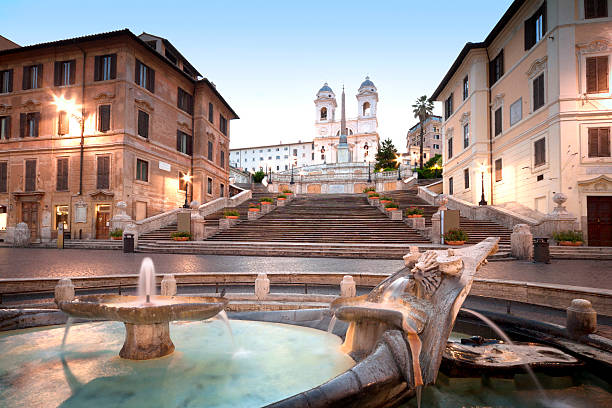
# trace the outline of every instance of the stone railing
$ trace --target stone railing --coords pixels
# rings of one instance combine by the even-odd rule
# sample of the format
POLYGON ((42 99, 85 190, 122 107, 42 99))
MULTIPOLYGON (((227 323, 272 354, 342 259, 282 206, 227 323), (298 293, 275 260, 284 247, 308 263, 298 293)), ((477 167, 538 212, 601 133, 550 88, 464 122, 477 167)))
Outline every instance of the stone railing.
POLYGON ((149 217, 139 221, 135 221, 134 223, 136 226, 136 232, 140 235, 151 232, 171 224, 177 220, 177 214, 184 209, 180 208, 177 208, 172 210, 159 214, 149 217))
POLYGON ((212 214, 225 208, 232 207, 236 207, 248 200, 252 198, 252 190, 245 190, 240 193, 230 198, 225 197, 221 197, 201 205, 198 208, 200 215, 204 217, 208 215, 212 214))
POLYGON ((229 198, 229 206, 232 207, 236 207, 248 200, 252 198, 252 190, 243 190, 243 191, 236 195, 229 198))

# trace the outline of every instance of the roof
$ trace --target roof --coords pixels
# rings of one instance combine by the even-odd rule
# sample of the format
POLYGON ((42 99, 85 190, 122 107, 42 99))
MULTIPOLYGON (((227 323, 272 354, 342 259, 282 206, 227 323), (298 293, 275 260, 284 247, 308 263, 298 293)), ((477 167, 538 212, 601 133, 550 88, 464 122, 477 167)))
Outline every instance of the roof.
POLYGON ((360 88, 366 87, 371 86, 369 87, 374 87, 374 83, 370 80, 369 76, 366 76, 365 81, 362 82, 360 86, 360 88))
POLYGON ((283 147, 288 146, 301 145, 305 145, 314 143, 313 139, 310 141, 306 141, 290 143, 282 143, 271 145, 253 146, 238 148, 230 148, 230 151, 247 150, 253 150, 267 148, 283 147))
POLYGON ((485 48, 491 45, 492 42, 514 16, 527 0, 514 0, 513 2, 498 22, 487 36, 483 42, 474 43, 470 42, 466 43, 456 59, 430 98, 430 100, 436 100, 445 87, 457 70, 469 52, 474 49, 485 48))
POLYGON ((0 49, 9 49, 21 47, 16 43, 1 35, 0 36, 0 49))
MULTIPOLYGON (((431 115, 426 119, 425 123, 429 122, 430 120, 434 119, 437 121, 441 122, 442 118, 441 116, 437 115, 431 115)), ((419 127, 420 127, 420 122, 418 122, 408 130, 410 132, 414 130, 419 127)))
POLYGON ((182 70, 161 54, 149 46, 140 38, 126 28, 126 29, 119 30, 96 34, 49 42, 36 44, 12 49, 0 50, 0 56, 16 54, 29 51, 50 48, 73 45, 78 45, 83 43, 126 36, 137 43, 143 46, 146 50, 154 55, 181 75, 193 83, 203 83, 207 85, 230 111, 235 116, 235 120, 240 118, 220 94, 207 78, 200 80, 196 80, 182 70))
POLYGON ((333 93, 332 89, 329 86, 327 82, 324 83, 324 84, 318 92, 318 93, 325 92, 331 92, 333 93))
POLYGON ((189 69, 196 74, 201 77, 203 76, 180 52, 173 45, 170 41, 165 38, 152 34, 145 32, 144 31, 141 35, 145 34, 146 35, 160 39, 163 43, 165 47, 178 56, 189 69))

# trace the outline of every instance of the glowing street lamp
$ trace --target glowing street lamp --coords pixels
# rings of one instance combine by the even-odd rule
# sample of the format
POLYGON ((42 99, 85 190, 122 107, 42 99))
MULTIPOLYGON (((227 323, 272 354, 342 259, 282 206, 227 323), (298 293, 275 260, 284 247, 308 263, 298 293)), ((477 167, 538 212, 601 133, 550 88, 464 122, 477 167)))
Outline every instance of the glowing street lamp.
POLYGON ((397 180, 401 180, 401 157, 398 155, 396 155, 394 160, 397 164, 398 170, 398 175, 397 180))
POLYGON ((64 112, 78 120, 81 128, 80 143, 80 162, 79 185, 79 195, 81 195, 83 190, 83 172, 84 150, 84 114, 82 105, 77 105, 73 100, 64 98, 64 96, 57 97, 56 95, 53 95, 54 100, 53 102, 56 106, 58 112, 64 112))
POLYGON ((484 176, 486 169, 487 171, 487 166, 482 163, 481 163, 479 167, 480 167, 481 177, 481 188, 482 190, 481 199, 479 203, 480 206, 487 205, 487 202, 485 198, 484 187, 484 176))
POLYGON ((185 197, 185 201, 183 207, 184 208, 190 208, 190 206, 188 200, 189 185, 191 181, 192 177, 189 173, 187 173, 182 176, 183 180, 186 184, 185 197))

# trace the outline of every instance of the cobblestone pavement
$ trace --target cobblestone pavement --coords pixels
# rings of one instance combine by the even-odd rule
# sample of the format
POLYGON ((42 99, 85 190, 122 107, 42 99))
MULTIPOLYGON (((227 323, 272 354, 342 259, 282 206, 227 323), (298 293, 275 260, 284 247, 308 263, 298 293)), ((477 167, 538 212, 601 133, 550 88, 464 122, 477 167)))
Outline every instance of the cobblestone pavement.
MULTIPOLYGON (((89 276, 119 274, 137 274, 142 258, 149 256, 155 261, 156 273, 246 272, 250 271, 283 272, 331 272, 354 273, 376 271, 396 271, 403 266, 403 260, 378 260, 323 258, 228 256, 208 255, 156 254, 125 254, 119 251, 99 250, 66 250, 44 249, 0 248, 0 278, 68 277, 73 276, 89 276)), ((612 261, 579 260, 553 260, 551 264, 537 264, 523 261, 501 262, 492 262, 485 266, 478 272, 477 277, 484 278, 513 280, 612 289, 612 261)))

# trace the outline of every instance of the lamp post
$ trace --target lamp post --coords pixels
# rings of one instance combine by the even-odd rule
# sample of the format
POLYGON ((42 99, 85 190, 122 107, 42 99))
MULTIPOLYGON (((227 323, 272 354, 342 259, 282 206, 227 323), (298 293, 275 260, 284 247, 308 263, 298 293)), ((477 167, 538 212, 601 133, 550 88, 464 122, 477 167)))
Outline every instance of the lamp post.
POLYGON ((295 163, 297 160, 298 159, 294 156, 291 163, 291 177, 290 184, 294 184, 294 173, 293 171, 295 163))
POLYGON ((394 159, 398 166, 398 173, 397 180, 402 180, 401 177, 401 157, 397 155, 396 154, 395 159, 394 159))
POLYGON ((481 199, 479 203, 480 206, 487 205, 487 202, 485 198, 484 187, 484 175, 486 170, 486 166, 483 164, 480 165, 481 177, 481 191, 482 191, 481 195, 481 199))
POLYGON ((80 148, 79 191, 78 195, 82 195, 83 187, 83 171, 84 149, 84 113, 83 104, 79 107, 72 99, 66 100, 64 96, 58 97, 53 94, 54 102, 58 112, 64 112, 68 117, 68 122, 70 117, 76 118, 80 125, 80 148))
POLYGON ((188 200, 189 194, 188 196, 189 190, 189 186, 191 178, 191 177, 188 172, 187 174, 184 174, 183 179, 184 180, 186 184, 185 195, 185 201, 183 207, 187 209, 190 208, 189 202, 188 200))

